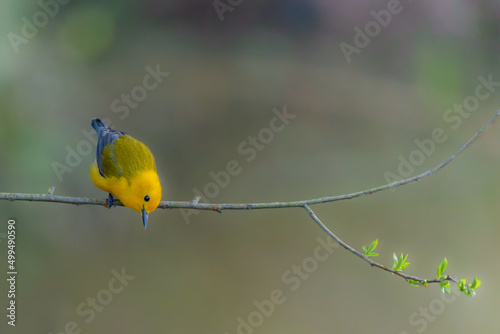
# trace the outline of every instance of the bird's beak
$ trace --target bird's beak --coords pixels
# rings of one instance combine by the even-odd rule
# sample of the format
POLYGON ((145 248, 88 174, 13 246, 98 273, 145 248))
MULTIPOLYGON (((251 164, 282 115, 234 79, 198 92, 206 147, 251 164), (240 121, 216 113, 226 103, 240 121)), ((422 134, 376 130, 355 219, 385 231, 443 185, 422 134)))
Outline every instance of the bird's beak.
POLYGON ((148 213, 146 212, 144 206, 142 209, 142 214, 143 224, 146 230, 147 226, 148 218, 148 213))

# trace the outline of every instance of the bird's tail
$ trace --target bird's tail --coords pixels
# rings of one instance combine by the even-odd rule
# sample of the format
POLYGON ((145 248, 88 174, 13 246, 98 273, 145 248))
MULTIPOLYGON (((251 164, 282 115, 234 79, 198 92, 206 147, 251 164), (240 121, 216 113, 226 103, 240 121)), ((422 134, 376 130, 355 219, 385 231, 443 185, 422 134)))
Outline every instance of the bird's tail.
POLYGON ((94 130, 98 133, 101 128, 109 128, 109 126, 104 122, 100 119, 98 118, 94 118, 91 120, 91 124, 94 130))

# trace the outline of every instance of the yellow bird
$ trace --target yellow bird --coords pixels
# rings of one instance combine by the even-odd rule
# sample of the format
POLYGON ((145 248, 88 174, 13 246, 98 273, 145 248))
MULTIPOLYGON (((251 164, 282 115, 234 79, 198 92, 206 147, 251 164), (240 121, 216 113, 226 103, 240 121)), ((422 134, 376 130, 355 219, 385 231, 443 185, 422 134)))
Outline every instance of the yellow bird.
POLYGON ((90 169, 90 176, 93 183, 100 189, 109 193, 108 204, 109 209, 114 205, 113 195, 117 198, 126 206, 142 214, 143 226, 147 227, 149 213, 155 210, 161 201, 162 190, 156 169, 154 157, 148 147, 141 142, 122 132, 113 130, 105 122, 95 117, 90 123, 98 135, 96 158, 90 169))

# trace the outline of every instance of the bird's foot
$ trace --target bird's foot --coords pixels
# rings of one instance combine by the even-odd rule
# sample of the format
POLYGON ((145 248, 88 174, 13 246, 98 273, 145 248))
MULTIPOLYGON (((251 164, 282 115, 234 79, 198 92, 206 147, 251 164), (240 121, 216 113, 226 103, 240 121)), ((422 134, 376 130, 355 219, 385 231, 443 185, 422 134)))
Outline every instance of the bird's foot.
POLYGON ((116 204, 115 202, 112 194, 110 193, 109 192, 108 201, 108 208, 112 208, 110 207, 115 206, 116 208, 116 204))

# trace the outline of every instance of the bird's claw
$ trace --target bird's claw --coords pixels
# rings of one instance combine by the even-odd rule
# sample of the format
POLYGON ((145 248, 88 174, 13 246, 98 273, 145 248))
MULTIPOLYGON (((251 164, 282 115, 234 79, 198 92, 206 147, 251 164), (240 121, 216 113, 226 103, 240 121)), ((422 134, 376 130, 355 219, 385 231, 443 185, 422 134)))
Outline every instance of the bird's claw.
POLYGON ((115 206, 116 208, 116 204, 115 202, 112 194, 110 193, 109 192, 108 201, 108 208, 112 208, 110 207, 115 206))

